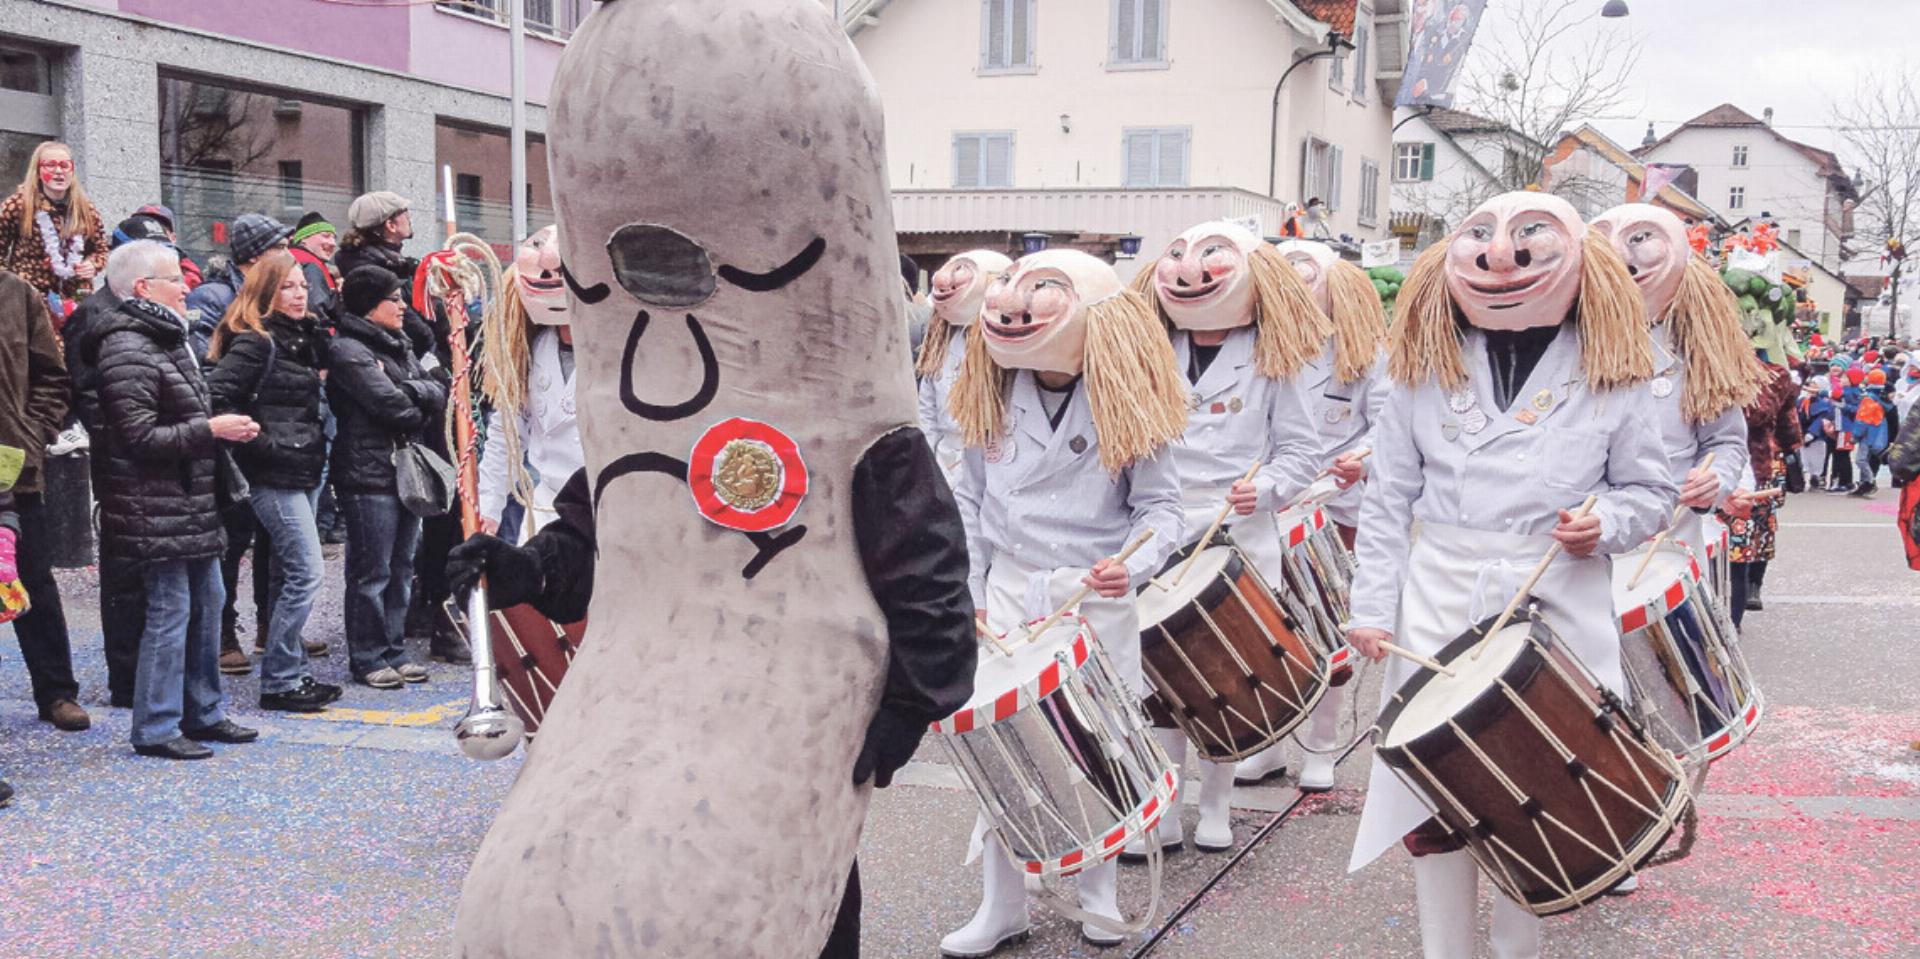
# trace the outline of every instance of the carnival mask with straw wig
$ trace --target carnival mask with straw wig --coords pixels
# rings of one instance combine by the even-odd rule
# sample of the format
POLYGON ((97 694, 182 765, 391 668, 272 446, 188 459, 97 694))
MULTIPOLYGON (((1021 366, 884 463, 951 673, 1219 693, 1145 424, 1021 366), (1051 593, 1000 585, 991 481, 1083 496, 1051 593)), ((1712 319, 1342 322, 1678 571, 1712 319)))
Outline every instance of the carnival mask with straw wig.
POLYGON ((1116 472, 1143 457, 1152 456, 1185 430, 1187 394, 1163 327, 1145 298, 1123 285, 1111 266, 1081 251, 1049 250, 1024 257, 990 283, 980 322, 969 334, 968 349, 947 403, 968 447, 981 447, 1008 430, 1007 401, 1014 369, 1083 376, 1103 466, 1116 472))
POLYGON ((1607 238, 1625 262, 1641 294, 1650 324, 1664 321, 1678 294, 1693 251, 1687 240, 1685 226, 1672 212, 1650 204, 1633 203, 1614 207, 1592 220, 1589 226, 1607 238))
POLYGON ((1625 263, 1601 234, 1583 229, 1571 205, 1550 195, 1522 191, 1494 197, 1471 213, 1458 233, 1420 253, 1402 286, 1389 343, 1389 373, 1397 383, 1412 386, 1432 380, 1449 390, 1466 384, 1462 322, 1493 331, 1553 326, 1577 317, 1583 373, 1590 389, 1607 390, 1642 382, 1652 376, 1653 355, 1642 300, 1625 263))
POLYGON ((1386 340, 1387 326, 1384 305, 1372 280, 1360 267, 1343 259, 1327 243, 1293 240, 1279 244, 1277 250, 1293 268, 1321 311, 1331 322, 1334 340, 1335 378, 1343 384, 1352 382, 1368 372, 1386 340))
POLYGON ((1606 237, 1628 267, 1643 301, 1649 325, 1665 324, 1672 347, 1687 368, 1680 408, 1689 423, 1709 423, 1729 410, 1747 406, 1765 383, 1764 370, 1753 359, 1751 346, 1741 324, 1737 299, 1707 260, 1694 253, 1681 220, 1668 210, 1649 204, 1625 204, 1606 211, 1590 223, 1593 230, 1606 237))
POLYGON ((1215 220, 1189 229, 1171 243, 1163 255, 1138 272, 1131 288, 1157 306, 1160 319, 1175 328, 1194 331, 1226 330, 1253 325, 1256 329, 1254 363, 1258 374, 1276 379, 1292 376, 1322 352, 1330 327, 1309 291, 1278 251, 1236 224, 1215 220))
POLYGON ((1493 197, 1474 210, 1447 243, 1447 289, 1472 325, 1491 330, 1516 330, 1557 325, 1566 319, 1580 291, 1584 228, 1577 212, 1566 200, 1547 194, 1532 192, 1512 192, 1493 197))
POLYGON ((1191 330, 1224 330, 1253 324, 1255 292, 1249 256, 1262 245, 1261 240, 1237 225, 1218 220, 1194 226, 1175 239, 1153 267, 1154 290, 1163 311, 1176 328, 1191 330))
POLYGON ((561 269, 561 260, 556 227, 550 225, 528 236, 516 253, 514 270, 522 300, 530 320, 539 325, 564 325, 568 323, 568 305, 561 269))
POLYGON ((991 250, 975 250, 953 256, 932 277, 930 299, 935 315, 952 326, 964 328, 972 325, 979 316, 986 297, 987 288, 994 276, 1008 270, 1013 262, 1007 257, 991 250))

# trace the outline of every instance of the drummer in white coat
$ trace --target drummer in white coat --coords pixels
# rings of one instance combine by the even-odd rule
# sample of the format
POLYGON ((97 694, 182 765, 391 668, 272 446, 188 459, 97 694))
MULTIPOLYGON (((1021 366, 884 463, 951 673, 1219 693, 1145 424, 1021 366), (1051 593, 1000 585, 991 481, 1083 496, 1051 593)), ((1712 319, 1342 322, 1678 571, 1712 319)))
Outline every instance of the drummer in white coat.
MULTIPOLYGON (((1374 437, 1372 474, 1362 507, 1349 643, 1376 661, 1385 657, 1384 640, 1431 657, 1475 623, 1499 612, 1553 542, 1566 549, 1533 590, 1543 618, 1592 673, 1616 693, 1623 688, 1608 555, 1630 550, 1656 531, 1678 499, 1657 432, 1645 428, 1655 413, 1647 388, 1653 363, 1639 298, 1624 264, 1598 234, 1589 234, 1568 202, 1543 193, 1510 193, 1482 203, 1447 241, 1423 253, 1403 288, 1389 352, 1394 388, 1374 437), (1589 515, 1572 513, 1590 493, 1598 499, 1589 515)), ((1477 868, 1467 852, 1442 840, 1424 801, 1376 758, 1350 866, 1356 871, 1402 841, 1414 855, 1423 945, 1428 959, 1467 959, 1475 955, 1477 868)), ((1529 911, 1496 894, 1491 940, 1495 959, 1522 959, 1539 954, 1539 922, 1529 911)), ((1385 669, 1384 690, 1395 691, 1418 668, 1396 657, 1385 669)))
MULTIPOLYGON (((1063 250, 1029 254, 998 280, 967 352, 949 404, 966 447, 956 498, 967 529, 974 603, 995 633, 1047 615, 1086 584, 1098 593, 1079 608, 1120 677, 1139 695, 1144 694, 1134 593, 1182 541, 1177 471, 1162 449, 1179 436, 1186 423, 1186 399, 1168 342, 1147 303, 1122 285, 1110 266, 1082 252, 1063 250), (1148 531, 1154 535, 1123 564, 1114 559, 1129 543, 1148 531)), ((983 853, 983 899, 973 919, 940 943, 945 956, 982 957, 1026 936, 1030 927, 1022 875, 982 816, 975 832, 975 851, 983 853)), ((1110 861, 1079 874, 1081 909, 1118 920, 1116 864, 1110 861)), ((1082 934, 1095 945, 1117 944, 1122 934, 1088 922, 1082 934)))
POLYGON ((1010 268, 1012 260, 992 250, 975 250, 953 256, 935 272, 931 282, 932 319, 926 331, 914 366, 918 385, 918 418, 921 431, 934 449, 935 456, 950 485, 956 485, 964 447, 946 403, 966 350, 967 332, 979 319, 989 282, 1010 268))
MULTIPOLYGON (((1218 221, 1197 225, 1175 238, 1159 259, 1142 270, 1134 288, 1154 301, 1168 326, 1190 413, 1186 435, 1168 451, 1179 473, 1187 537, 1203 536, 1224 504, 1234 505, 1230 528, 1233 541, 1271 583, 1280 583, 1284 553, 1272 514, 1292 502, 1313 480, 1324 454, 1299 379, 1328 334, 1326 320, 1313 305, 1310 292, 1273 248, 1236 224, 1218 221), (1250 481, 1241 479, 1255 462, 1261 464, 1250 481)), ((1194 845, 1202 851, 1223 852, 1234 845, 1229 812, 1235 765, 1203 762, 1194 845)), ((1155 729, 1156 736, 1174 764, 1182 765, 1189 749, 1185 734, 1178 729, 1155 729)), ((1162 817, 1153 834, 1168 851, 1184 847, 1182 822, 1177 815, 1162 817)), ((1129 859, 1146 855, 1146 836, 1128 847, 1129 859)))
MULTIPOLYGON (((1387 322, 1384 307, 1371 279, 1357 266, 1341 258, 1329 245, 1314 241, 1287 241, 1278 247, 1311 292, 1319 310, 1331 323, 1331 336, 1302 374, 1302 383, 1323 448, 1323 467, 1339 489, 1323 506, 1349 550, 1353 548, 1367 469, 1364 455, 1392 384, 1386 371, 1387 322)), ((1294 733, 1303 755, 1298 784, 1303 793, 1330 791, 1334 783, 1335 757, 1342 744, 1337 735, 1339 713, 1344 701, 1344 686, 1329 687, 1307 722, 1294 733)), ((1237 782, 1258 782, 1285 769, 1285 749, 1276 747, 1242 761, 1236 768, 1237 782)))
POLYGON ((1749 473, 1745 409, 1764 383, 1764 373, 1741 326, 1737 301, 1711 265, 1691 251, 1683 222, 1667 209, 1648 204, 1625 204, 1606 211, 1590 223, 1626 262, 1642 298, 1653 339, 1654 375, 1647 387, 1657 411, 1655 422, 1683 503, 1689 508, 1672 537, 1690 547, 1701 570, 1709 568, 1706 539, 1719 533, 1705 527, 1712 510, 1734 492, 1749 473), (1709 469, 1699 467, 1709 452, 1715 457, 1709 469))
POLYGON ((486 439, 479 466, 479 509, 482 532, 496 533, 510 494, 528 510, 519 537, 523 541, 555 518, 554 503, 566 481, 585 464, 576 421, 573 348, 555 228, 550 225, 529 237, 519 250, 513 267, 505 273, 502 296, 483 320, 484 386, 492 411, 488 414, 486 439))

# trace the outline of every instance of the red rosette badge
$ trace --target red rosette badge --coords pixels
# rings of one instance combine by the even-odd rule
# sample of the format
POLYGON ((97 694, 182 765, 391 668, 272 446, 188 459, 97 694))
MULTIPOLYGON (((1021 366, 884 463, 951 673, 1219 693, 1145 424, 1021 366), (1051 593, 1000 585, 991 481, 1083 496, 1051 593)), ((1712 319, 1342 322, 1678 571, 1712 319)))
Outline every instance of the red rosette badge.
POLYGON ((699 512, 710 521, 727 528, 745 532, 762 532, 780 527, 791 520, 808 492, 809 474, 794 440, 773 426, 744 418, 730 418, 710 428, 694 445, 689 462, 688 486, 699 512))

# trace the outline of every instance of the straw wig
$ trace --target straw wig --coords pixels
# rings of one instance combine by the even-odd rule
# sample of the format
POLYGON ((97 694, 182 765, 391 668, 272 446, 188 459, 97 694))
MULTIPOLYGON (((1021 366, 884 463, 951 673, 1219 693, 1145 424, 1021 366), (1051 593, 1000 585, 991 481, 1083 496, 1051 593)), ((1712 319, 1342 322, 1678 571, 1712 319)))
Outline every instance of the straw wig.
POLYGON ((1699 255, 1690 255, 1675 298, 1663 320, 1669 327, 1673 345, 1687 367, 1681 405, 1686 421, 1695 424, 1709 423, 1730 409, 1743 409, 1750 404, 1767 381, 1767 371, 1758 361, 1740 322, 1738 301, 1710 264, 1699 255))
MULTIPOLYGON (((1640 294, 1626 266, 1605 237, 1590 229, 1580 244, 1579 286, 1573 314, 1579 326, 1582 369, 1589 387, 1599 392, 1645 381, 1652 376, 1653 357, 1640 294)), ((1447 253, 1451 238, 1426 248, 1417 258, 1403 286, 1395 308, 1399 318, 1389 335, 1389 374, 1397 382, 1411 387, 1432 380, 1444 389, 1458 389, 1469 382, 1461 347, 1467 323, 1446 284, 1447 253)))

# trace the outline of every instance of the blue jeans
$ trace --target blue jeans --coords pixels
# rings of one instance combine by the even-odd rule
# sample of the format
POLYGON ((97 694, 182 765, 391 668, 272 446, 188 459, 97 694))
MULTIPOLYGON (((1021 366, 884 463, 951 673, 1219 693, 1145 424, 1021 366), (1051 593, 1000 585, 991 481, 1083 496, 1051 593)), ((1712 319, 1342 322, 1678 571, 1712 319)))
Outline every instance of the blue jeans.
POLYGON ((320 489, 298 490, 253 487, 250 499, 251 507, 270 540, 272 552, 271 573, 272 609, 267 628, 261 670, 261 693, 284 693, 296 689, 308 673, 302 635, 323 576, 323 560, 315 513, 320 489))
POLYGON ((351 672, 359 679, 381 669, 402 666, 408 662, 404 647, 404 628, 414 570, 414 557, 420 537, 421 520, 406 510, 395 494, 340 494, 340 507, 347 522, 345 622, 351 672))
POLYGON ((154 562, 145 568, 146 610, 135 680, 131 741, 135 746, 154 745, 175 739, 185 730, 199 730, 215 725, 224 719, 218 666, 221 614, 225 593, 218 556, 197 560, 154 562))

